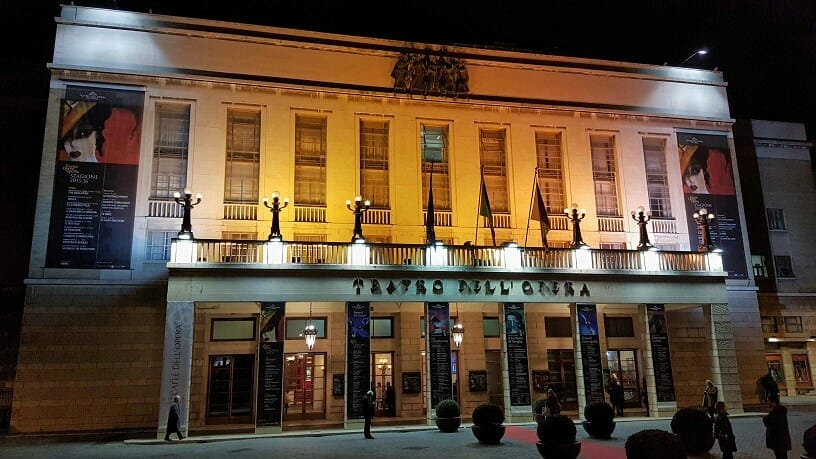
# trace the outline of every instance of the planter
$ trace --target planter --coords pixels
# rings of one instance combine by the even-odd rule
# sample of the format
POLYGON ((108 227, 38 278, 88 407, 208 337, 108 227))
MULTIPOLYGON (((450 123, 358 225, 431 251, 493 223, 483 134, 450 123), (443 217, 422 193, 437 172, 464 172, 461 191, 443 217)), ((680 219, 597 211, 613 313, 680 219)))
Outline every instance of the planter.
POLYGON ((595 438, 606 439, 610 438, 615 428, 616 422, 603 423, 586 421, 583 421, 582 424, 585 430, 590 436, 595 438))
POLYGON ((436 420, 436 424, 441 432, 452 433, 457 431, 461 424, 461 417, 451 417, 447 418, 437 417, 436 420))
POLYGON ((577 442, 570 444, 545 444, 540 441, 536 443, 539 454, 545 459, 576 459, 580 453, 581 447, 581 443, 577 442))
POLYGON ((505 432, 505 425, 481 425, 483 426, 473 425, 471 429, 474 435, 480 443, 492 445, 498 445, 500 442, 505 432))

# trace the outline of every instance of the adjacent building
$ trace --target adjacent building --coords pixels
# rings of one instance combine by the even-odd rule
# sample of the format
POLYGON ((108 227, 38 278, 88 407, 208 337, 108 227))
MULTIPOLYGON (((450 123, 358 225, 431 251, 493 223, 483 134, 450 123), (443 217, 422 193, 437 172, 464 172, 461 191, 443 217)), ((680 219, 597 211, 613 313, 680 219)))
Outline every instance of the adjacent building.
POLYGON ((681 406, 698 406, 705 379, 713 380, 733 412, 756 403, 754 380, 766 371, 760 313, 750 258, 725 82, 719 72, 389 40, 64 5, 58 19, 40 182, 11 422, 17 433, 156 428, 163 435, 166 411, 174 395, 181 395, 185 428, 195 432, 234 430, 254 431, 360 425, 360 396, 371 387, 378 396, 379 423, 426 423, 440 399, 457 399, 466 418, 479 403, 499 403, 510 420, 531 419, 531 403, 553 387, 569 411, 606 397, 604 387, 613 375, 624 384, 627 412, 665 416, 681 406))

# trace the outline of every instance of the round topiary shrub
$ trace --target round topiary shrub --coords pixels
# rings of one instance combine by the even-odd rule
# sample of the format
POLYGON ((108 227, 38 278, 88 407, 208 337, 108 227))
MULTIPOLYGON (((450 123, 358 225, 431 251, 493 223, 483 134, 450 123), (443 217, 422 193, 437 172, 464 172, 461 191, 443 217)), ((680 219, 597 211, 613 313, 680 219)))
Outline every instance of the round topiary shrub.
POLYGON ((534 401, 533 406, 533 410, 535 414, 542 414, 544 409, 546 406, 547 399, 545 398, 539 398, 534 401))
POLYGON ((457 431, 461 424, 460 407, 456 401, 448 399, 438 403, 436 407, 436 417, 435 421, 437 426, 441 432, 452 433, 457 431))
POLYGON ((546 459, 575 459, 579 455, 582 443, 576 442, 576 429, 573 421, 566 416, 562 415, 549 415, 538 425, 537 432, 539 440, 536 444, 538 450, 541 456, 546 459))
POLYGON ((592 402, 585 406, 584 413, 584 418, 588 421, 595 423, 610 423, 613 421, 615 413, 612 406, 605 402, 596 401, 592 402))
POLYGON ((436 416, 443 418, 451 418, 460 416, 460 408, 458 403, 454 400, 446 399, 448 400, 443 400, 437 404, 436 409, 436 416))
POLYGON ((715 441, 713 436, 712 425, 712 421, 706 412, 698 409, 690 408, 682 408, 675 413, 670 424, 672 432, 678 435, 688 455, 707 453, 713 446, 715 441))
POLYGON ((504 413, 502 408, 496 404, 485 403, 477 406, 472 413, 472 423, 477 426, 500 425, 504 422, 504 413))
POLYGON ((656 429, 649 429, 635 433, 628 438, 625 444, 625 450, 627 459, 650 459, 654 458, 669 459, 686 459, 686 454, 682 442, 678 436, 662 430, 656 429))
POLYGON ((585 431, 592 437, 604 439, 608 439, 614 431, 616 423, 613 421, 614 415, 614 409, 608 403, 599 401, 588 403, 584 410, 584 416, 586 420, 582 422, 585 431))

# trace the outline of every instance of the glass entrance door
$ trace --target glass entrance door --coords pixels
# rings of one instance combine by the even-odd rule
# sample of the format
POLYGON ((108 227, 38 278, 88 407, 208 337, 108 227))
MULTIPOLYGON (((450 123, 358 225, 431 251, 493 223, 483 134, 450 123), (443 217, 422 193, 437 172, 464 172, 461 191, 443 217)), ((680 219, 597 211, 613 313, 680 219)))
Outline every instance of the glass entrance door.
POLYGON ((575 361, 573 349, 552 349, 547 351, 549 375, 549 387, 553 389, 561 402, 563 409, 568 410, 575 410, 578 408, 577 385, 575 370, 575 361))
POLYGON ((319 419, 325 419, 325 398, 326 394, 325 373, 325 354, 319 353, 295 353, 285 355, 284 381, 286 390, 284 409, 284 420, 319 419))
POLYGON ((371 379, 376 398, 376 416, 395 416, 396 406, 396 391, 394 387, 393 374, 393 354, 389 352, 387 353, 371 353, 371 379))
POLYGON ((637 350, 610 350, 606 353, 610 372, 618 376, 620 384, 622 385, 624 393, 624 407, 635 408, 641 407, 641 398, 640 381, 637 366, 637 350))
POLYGON ((254 355, 216 355, 210 357, 207 415, 207 424, 253 423, 252 415, 254 382, 254 355))

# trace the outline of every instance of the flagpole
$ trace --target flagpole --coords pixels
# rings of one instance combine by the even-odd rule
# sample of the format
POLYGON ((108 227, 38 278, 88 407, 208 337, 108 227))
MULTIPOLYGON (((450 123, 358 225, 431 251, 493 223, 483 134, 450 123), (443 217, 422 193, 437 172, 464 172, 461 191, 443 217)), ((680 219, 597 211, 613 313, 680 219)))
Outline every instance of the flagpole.
POLYGON ((525 233, 525 237, 524 246, 526 249, 528 240, 528 236, 530 225, 532 212, 535 196, 535 189, 538 177, 538 172, 539 168, 537 166, 534 170, 534 176, 533 185, 531 191, 531 196, 529 209, 528 214, 528 218, 527 225, 525 233))
POLYGON ((479 220, 481 216, 481 210, 482 188, 484 185, 484 177, 483 173, 484 169, 484 165, 481 165, 480 174, 480 187, 478 192, 479 196, 477 206, 477 213, 475 229, 474 245, 478 247, 478 238, 479 220))
POLYGON ((429 197, 426 221, 426 234, 427 244, 432 245, 435 243, 435 208, 433 202, 433 193, 432 184, 434 163, 430 162, 429 193, 429 197))

